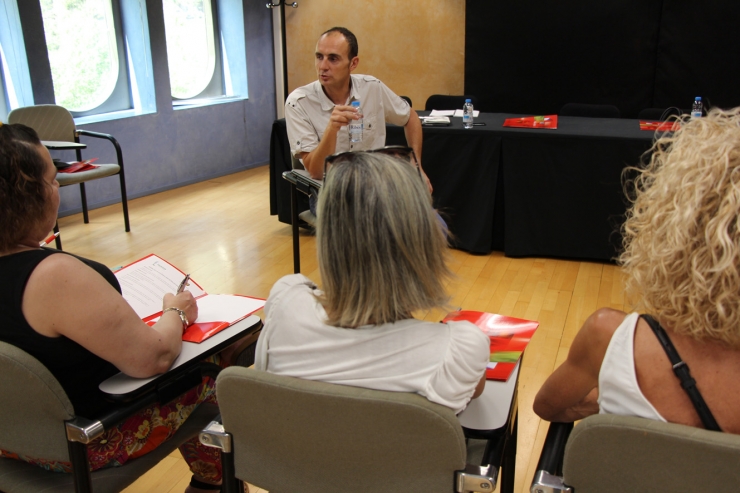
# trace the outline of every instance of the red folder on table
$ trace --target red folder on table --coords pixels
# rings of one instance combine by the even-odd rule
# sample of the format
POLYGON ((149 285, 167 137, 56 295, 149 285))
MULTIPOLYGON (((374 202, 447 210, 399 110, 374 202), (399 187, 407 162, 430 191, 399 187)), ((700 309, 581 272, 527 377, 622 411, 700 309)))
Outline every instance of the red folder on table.
POLYGON ((675 121, 649 121, 639 120, 640 130, 655 131, 665 132, 672 131, 676 131, 680 128, 680 124, 675 121))
POLYGON ((558 115, 544 115, 542 116, 533 116, 505 119, 503 126, 508 127, 526 128, 545 129, 557 129, 558 115))
POLYGON ((469 321, 483 330, 490 338, 490 350, 491 354, 485 378, 489 379, 506 381, 511 374, 534 333, 539 326, 539 322, 478 311, 457 311, 447 315, 442 322, 457 321, 469 321))
MULTIPOLYGON (((162 316, 162 299, 165 293, 174 293, 186 275, 181 270, 154 254, 151 254, 118 270, 115 274, 121 286, 123 296, 141 318, 151 326, 162 316)), ((199 343, 262 308, 265 303, 264 299, 238 295, 209 295, 191 277, 185 289, 191 292, 197 300, 199 313, 196 321, 183 333, 183 341, 187 341, 199 343)))

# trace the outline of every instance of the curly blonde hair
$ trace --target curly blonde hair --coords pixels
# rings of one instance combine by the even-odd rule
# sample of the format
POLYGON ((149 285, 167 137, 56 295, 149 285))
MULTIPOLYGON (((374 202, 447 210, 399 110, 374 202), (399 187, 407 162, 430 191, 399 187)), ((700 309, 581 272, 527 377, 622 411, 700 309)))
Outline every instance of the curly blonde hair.
POLYGON ((679 118, 680 129, 659 139, 654 143, 649 164, 638 175, 634 182, 634 199, 623 228, 624 250, 619 259, 626 278, 627 295, 636 308, 654 314, 661 323, 677 333, 688 335, 698 340, 712 339, 733 347, 740 347, 740 107, 729 111, 713 109, 703 118, 679 118))

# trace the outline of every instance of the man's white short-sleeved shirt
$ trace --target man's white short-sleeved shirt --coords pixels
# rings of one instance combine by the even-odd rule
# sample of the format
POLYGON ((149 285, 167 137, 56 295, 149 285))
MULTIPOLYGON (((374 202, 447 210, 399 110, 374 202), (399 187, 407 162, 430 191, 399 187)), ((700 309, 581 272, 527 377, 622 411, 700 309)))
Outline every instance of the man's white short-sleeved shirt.
POLYGON ((255 365, 256 369, 282 375, 380 390, 417 393, 436 403, 449 407, 457 413, 465 408, 484 372, 489 359, 490 340, 477 326, 465 321, 444 324, 410 319, 388 324, 363 326, 353 329, 326 325, 326 313, 316 296, 321 293, 309 279, 299 274, 284 276, 273 286, 265 307, 265 325, 257 344, 255 365))
MULTIPOLYGON (((360 101, 363 118, 363 142, 350 144, 348 127, 344 127, 338 132, 336 149, 332 152, 340 152, 375 149, 385 146, 386 133, 385 122, 405 127, 410 115, 410 107, 406 101, 392 91, 382 82, 374 77, 366 75, 351 75, 351 92, 346 104, 350 105, 352 101, 360 101)), ((317 147, 325 129, 329 125, 330 116, 335 105, 326 95, 317 80, 293 91, 287 98, 285 106, 285 116, 291 153, 294 157, 303 152, 311 152, 317 147)))

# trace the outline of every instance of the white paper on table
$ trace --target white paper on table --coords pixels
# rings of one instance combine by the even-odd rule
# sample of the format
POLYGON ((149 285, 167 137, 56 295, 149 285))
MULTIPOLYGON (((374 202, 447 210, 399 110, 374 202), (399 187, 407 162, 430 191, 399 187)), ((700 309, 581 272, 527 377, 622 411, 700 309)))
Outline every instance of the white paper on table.
MULTIPOLYGON (((463 111, 462 109, 458 109, 454 111, 454 117, 463 117, 463 111)), ((473 112, 473 116, 476 117, 478 117, 480 112, 478 110, 474 110, 473 112)))
POLYGON ((455 110, 435 110, 433 109, 430 114, 429 116, 433 117, 438 116, 453 116, 455 112, 455 110))
POLYGON ((236 295, 216 295, 210 294, 197 300, 198 310, 198 317, 195 322, 225 322, 232 323, 262 308, 265 304, 266 300, 258 299, 236 295))
MULTIPOLYGON (((134 310, 140 318, 144 319, 162 310, 162 298, 167 293, 174 293, 185 276, 183 272, 156 255, 150 255, 115 272, 116 277, 122 289, 122 294, 124 298, 134 310)), ((205 294, 204 290, 191 279, 185 289, 193 294, 196 298, 205 294)))

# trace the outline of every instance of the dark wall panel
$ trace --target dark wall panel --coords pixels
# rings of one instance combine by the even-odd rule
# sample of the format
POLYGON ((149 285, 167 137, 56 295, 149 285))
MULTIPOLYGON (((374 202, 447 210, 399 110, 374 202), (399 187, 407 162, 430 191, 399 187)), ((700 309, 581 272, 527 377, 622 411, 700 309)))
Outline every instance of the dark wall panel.
POLYGON ((728 108, 740 105, 740 38, 736 32, 740 19, 740 3, 736 0, 707 0, 700 2, 685 0, 663 0, 663 20, 657 58, 655 92, 655 107, 675 106, 688 109, 695 96, 702 96, 703 100, 713 106, 728 108))
POLYGON ((481 111, 532 113, 536 114, 555 113, 567 102, 614 104, 620 108, 623 116, 635 116, 639 110, 650 105, 653 96, 652 90, 659 21, 661 13, 661 0, 607 0, 600 2, 568 0, 553 2, 537 0, 468 0, 466 4, 466 48, 465 93, 477 95, 481 111))

